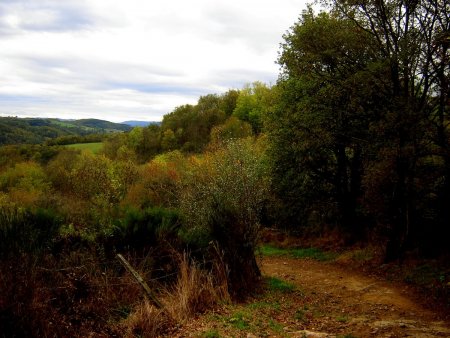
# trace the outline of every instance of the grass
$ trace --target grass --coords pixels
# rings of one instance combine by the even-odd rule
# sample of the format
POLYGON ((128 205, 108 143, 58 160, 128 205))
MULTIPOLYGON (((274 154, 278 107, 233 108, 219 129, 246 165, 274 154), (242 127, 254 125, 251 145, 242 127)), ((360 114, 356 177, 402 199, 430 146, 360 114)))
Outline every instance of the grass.
POLYGON ((261 301, 263 302, 258 302, 250 303, 247 307, 252 310, 260 310, 267 309, 272 310, 276 312, 279 312, 281 308, 280 303, 278 302, 273 302, 261 301))
POLYGON ((80 150, 85 150, 90 151, 95 154, 99 153, 103 146, 103 144, 102 142, 98 142, 96 143, 80 143, 68 145, 66 146, 69 148, 80 150))
POLYGON ((287 293, 291 292, 295 290, 295 285, 277 278, 275 277, 270 277, 266 279, 267 287, 268 285, 269 290, 274 291, 282 292, 283 293, 287 293))
MULTIPOLYGON (((217 326, 217 322, 223 323, 222 330, 227 333, 226 336, 240 336, 242 331, 255 333, 258 336, 264 337, 269 336, 269 333, 280 335, 284 331, 283 326, 275 317, 278 317, 271 311, 267 312, 263 309, 259 308, 260 303, 254 307, 250 304, 243 307, 237 307, 231 315, 223 316, 217 316, 211 319, 217 326)), ((222 333, 215 328, 203 333, 202 337, 206 337, 206 333, 213 334, 209 332, 214 332, 218 336, 222 333)), ((274 312, 277 313, 276 309, 274 312)))
POLYGON ((349 321, 349 320, 348 316, 338 316, 337 318, 336 316, 336 321, 343 323, 345 323, 349 321))
POLYGON ((260 251, 263 256, 273 257, 282 256, 286 256, 296 258, 311 258, 320 261, 329 261, 334 260, 337 256, 337 254, 330 252, 325 252, 317 248, 312 247, 308 248, 289 248, 285 249, 276 247, 271 245, 264 245, 260 247, 260 251))
POLYGON ((294 285, 277 278, 266 278, 266 287, 262 293, 250 303, 229 305, 224 313, 211 315, 208 320, 212 325, 202 333, 202 337, 206 337, 206 334, 216 334, 221 336, 234 337, 242 336, 242 332, 251 333, 259 337, 265 337, 274 336, 281 337, 285 336, 284 327, 282 323, 285 316, 282 314, 286 311, 291 312, 292 305, 290 299, 286 299, 283 293, 289 292, 288 298, 298 297, 296 292, 291 293, 294 289, 294 285))
MULTIPOLYGON (((180 269, 178 279, 174 286, 170 289, 164 290, 160 296, 160 301, 164 306, 160 309, 156 308, 147 300, 143 303, 138 304, 134 310, 121 324, 125 329, 127 337, 134 337, 136 332, 146 333, 146 336, 153 337, 159 336, 169 328, 185 322, 196 314, 204 312, 221 301, 228 299, 228 294, 221 293, 223 289, 222 285, 215 285, 210 274, 200 269, 198 265, 189 261, 187 255, 179 257, 180 263, 180 269)), ((245 321, 243 316, 236 315, 234 321, 237 326, 245 327, 245 321)), ((209 331, 210 337, 216 337, 218 336, 209 331)))
POLYGON ((204 338, 220 338, 220 336, 219 332, 215 329, 211 329, 203 333, 201 337, 204 338))
POLYGON ((242 312, 236 312, 228 319, 229 323, 234 327, 240 330, 245 330, 249 329, 249 319, 247 319, 247 315, 242 312))
POLYGON ((305 319, 306 313, 306 309, 299 309, 295 312, 294 316, 294 320, 295 319, 299 321, 304 321, 305 319))
POLYGON ((283 331, 283 326, 278 322, 272 319, 270 319, 268 325, 271 330, 278 333, 282 333, 283 331))

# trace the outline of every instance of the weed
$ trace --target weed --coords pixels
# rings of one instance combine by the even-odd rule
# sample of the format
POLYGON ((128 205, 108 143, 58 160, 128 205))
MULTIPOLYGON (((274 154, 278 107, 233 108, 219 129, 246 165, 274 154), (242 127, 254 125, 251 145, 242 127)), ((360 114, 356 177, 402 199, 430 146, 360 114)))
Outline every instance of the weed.
POLYGON ((278 312, 279 310, 280 312, 281 307, 279 302, 254 302, 256 303, 252 303, 247 306, 248 308, 253 310, 266 309, 271 309, 278 312))
POLYGON ((283 326, 279 323, 278 322, 273 320, 274 319, 270 319, 268 324, 269 328, 276 332, 280 333, 283 332, 283 326))
POLYGON ((219 332, 215 329, 211 329, 203 333, 201 337, 204 338, 220 338, 220 336, 219 332))
POLYGON ((249 325, 247 317, 244 313, 240 312, 237 312, 231 316, 228 321, 230 322, 232 326, 240 330, 245 330, 249 329, 249 325))
POLYGON ((321 309, 316 307, 312 309, 312 313, 313 317, 317 318, 324 317, 325 315, 325 314, 321 309))
POLYGON ((348 316, 340 316, 336 317, 336 320, 339 322, 344 323, 348 322, 349 319, 348 316))
POLYGON ((306 311, 303 309, 299 309, 295 312, 294 317, 295 319, 300 321, 304 321, 305 319, 306 311))
POLYGON ((269 290, 274 291, 276 291, 286 293, 291 292, 295 290, 295 285, 277 278, 275 277, 270 277, 266 279, 267 287, 268 285, 269 290))

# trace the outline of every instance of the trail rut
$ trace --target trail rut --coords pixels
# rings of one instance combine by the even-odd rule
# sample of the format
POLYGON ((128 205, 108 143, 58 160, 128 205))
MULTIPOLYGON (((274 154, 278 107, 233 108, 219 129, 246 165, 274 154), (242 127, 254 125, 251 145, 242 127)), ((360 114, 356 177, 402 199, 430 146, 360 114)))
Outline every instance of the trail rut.
POLYGON ((261 267, 263 275, 277 277, 291 282, 306 294, 310 295, 311 302, 319 307, 322 314, 313 320, 307 330, 296 331, 294 327, 290 329, 289 336, 296 337, 334 337, 344 330, 353 334, 358 337, 450 337, 450 324, 443 314, 434 312, 426 308, 415 300, 408 286, 393 283, 373 277, 364 276, 359 273, 350 271, 335 264, 318 262, 313 260, 269 257, 262 260, 261 267), (340 319, 337 323, 335 315, 340 313, 340 319))

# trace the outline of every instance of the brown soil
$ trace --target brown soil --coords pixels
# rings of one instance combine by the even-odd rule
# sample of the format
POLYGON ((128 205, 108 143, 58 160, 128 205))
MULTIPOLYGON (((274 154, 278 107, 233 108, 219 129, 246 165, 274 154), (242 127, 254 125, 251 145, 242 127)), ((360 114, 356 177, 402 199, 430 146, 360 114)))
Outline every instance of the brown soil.
MULTIPOLYGON (((307 293, 314 294, 323 300, 323 308, 329 313, 343 312, 341 323, 337 325, 335 318, 324 316, 315 321, 309 330, 323 332, 331 336, 337 331, 341 331, 343 325, 348 333, 349 332, 358 337, 450 337, 450 326, 445 314, 432 312, 416 301, 413 293, 407 286, 371 277, 367 277, 360 274, 332 264, 303 259, 275 258, 271 257, 264 259, 262 266, 263 274, 289 280, 307 293)), ((299 333, 300 338, 303 333, 299 333)))
POLYGON ((212 313, 205 314, 188 323, 172 336, 185 337, 318 337, 450 337, 450 323, 447 315, 428 307, 426 303, 420 303, 413 290, 407 285, 389 281, 376 277, 368 277, 357 271, 351 271, 335 262, 329 263, 320 262, 309 259, 298 259, 282 257, 266 257, 260 263, 262 274, 267 277, 274 277, 295 285, 295 292, 289 293, 267 291, 244 304, 226 305, 212 313), (247 324, 242 327, 237 327, 233 314, 241 313, 247 324))

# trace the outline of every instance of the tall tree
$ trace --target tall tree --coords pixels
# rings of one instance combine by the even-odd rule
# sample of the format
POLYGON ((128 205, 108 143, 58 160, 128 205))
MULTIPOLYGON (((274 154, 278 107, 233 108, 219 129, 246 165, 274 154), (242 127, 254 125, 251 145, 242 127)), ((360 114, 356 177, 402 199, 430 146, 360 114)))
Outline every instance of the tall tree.
MULTIPOLYGON (((390 184, 385 184, 385 194, 392 196, 388 201, 387 220, 391 225, 390 234, 391 240, 388 246, 388 259, 396 258, 411 234, 419 226, 413 222, 421 218, 416 210, 422 198, 428 194, 416 184, 425 156, 436 155, 442 158, 443 165, 438 170, 442 173, 436 176, 436 181, 427 184, 442 185, 438 191, 437 211, 442 224, 450 222, 448 210, 441 202, 448 198, 450 189, 448 116, 449 112, 448 99, 448 85, 449 73, 448 52, 450 24, 450 4, 444 0, 333 0, 331 3, 335 12, 342 17, 349 20, 372 36, 376 40, 377 47, 389 68, 390 90, 392 98, 384 117, 384 124, 378 130, 385 146, 381 147, 377 161, 382 160, 387 148, 391 148, 392 170, 389 175, 385 175, 390 184), (436 145, 440 151, 436 152, 431 144, 436 145)), ((440 231, 449 232, 441 227, 440 231)))
POLYGON ((330 216, 353 232, 358 231, 356 219, 357 200, 361 195, 361 178, 363 167, 363 156, 368 143, 368 128, 377 115, 377 102, 384 99, 382 94, 386 85, 383 80, 384 65, 379 62, 379 56, 371 36, 357 26, 350 20, 340 18, 333 14, 323 13, 316 15, 309 8, 285 36, 278 62, 283 67, 278 84, 280 95, 279 105, 275 112, 269 116, 268 123, 272 157, 274 161, 275 188, 288 208, 293 214, 287 215, 291 223, 304 223, 313 217, 323 219, 330 216))
POLYGON ((272 88, 261 82, 255 82, 250 85, 246 85, 240 92, 236 102, 236 106, 233 112, 233 115, 241 120, 249 123, 252 127, 254 133, 258 134, 262 131, 264 116, 272 110, 275 102, 276 93, 274 88, 272 88))

